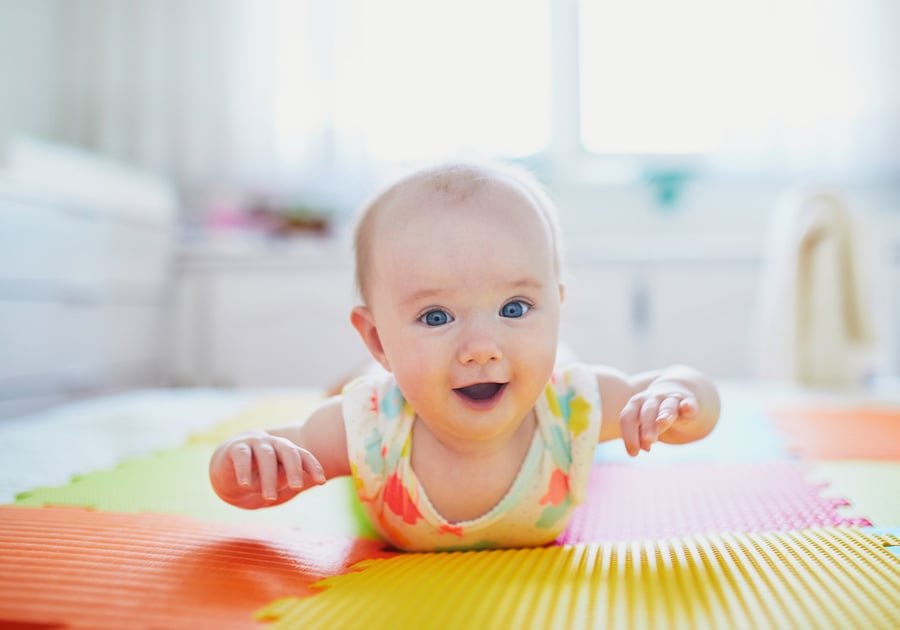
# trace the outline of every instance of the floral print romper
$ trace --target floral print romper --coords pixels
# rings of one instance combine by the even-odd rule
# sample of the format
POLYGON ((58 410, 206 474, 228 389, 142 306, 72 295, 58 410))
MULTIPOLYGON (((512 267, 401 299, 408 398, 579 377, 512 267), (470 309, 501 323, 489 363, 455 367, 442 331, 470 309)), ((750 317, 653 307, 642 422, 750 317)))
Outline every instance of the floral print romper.
POLYGON ((558 368, 535 405, 538 427, 519 473, 504 497, 488 512, 474 519, 460 522, 449 522, 434 509, 410 465, 411 437, 415 414, 402 395, 392 375, 356 379, 345 387, 343 394, 343 410, 351 468, 358 496, 372 523, 384 538, 400 549, 419 551, 478 549, 542 545, 554 541, 567 526, 574 507, 584 501, 586 485, 599 435, 601 414, 600 397, 595 374, 586 366, 576 364, 563 368, 558 368))

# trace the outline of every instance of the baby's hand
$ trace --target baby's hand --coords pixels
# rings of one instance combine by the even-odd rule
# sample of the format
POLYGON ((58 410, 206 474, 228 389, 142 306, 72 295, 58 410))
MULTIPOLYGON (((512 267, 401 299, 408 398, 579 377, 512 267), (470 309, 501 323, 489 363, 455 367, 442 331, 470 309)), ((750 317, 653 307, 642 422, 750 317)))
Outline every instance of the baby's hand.
POLYGON ((326 480, 322 466, 312 453, 287 439, 262 432, 252 432, 239 435, 221 445, 211 460, 210 477, 217 492, 225 499, 234 498, 230 502, 250 508, 260 496, 264 502, 271 504, 279 499, 285 500, 295 495, 309 484, 323 484, 326 480))
POLYGON ((645 390, 633 396, 624 407, 620 415, 621 434, 627 451, 631 456, 636 456, 640 450, 650 451, 651 444, 659 440, 661 435, 678 423, 692 419, 697 415, 698 403, 695 395, 687 389, 674 383, 654 383, 645 390))

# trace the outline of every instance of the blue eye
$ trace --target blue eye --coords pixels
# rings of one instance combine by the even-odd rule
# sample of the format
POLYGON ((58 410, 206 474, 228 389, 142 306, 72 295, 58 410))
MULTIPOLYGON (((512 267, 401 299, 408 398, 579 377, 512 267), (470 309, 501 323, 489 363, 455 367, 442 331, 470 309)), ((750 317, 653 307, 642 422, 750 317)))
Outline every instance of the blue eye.
POLYGON ((428 312, 419 318, 419 321, 429 326, 435 327, 444 325, 453 321, 453 318, 445 311, 439 309, 435 309, 428 312))
POLYGON ((520 318, 532 307, 528 304, 520 300, 516 300, 506 304, 501 308, 500 315, 507 318, 520 318))

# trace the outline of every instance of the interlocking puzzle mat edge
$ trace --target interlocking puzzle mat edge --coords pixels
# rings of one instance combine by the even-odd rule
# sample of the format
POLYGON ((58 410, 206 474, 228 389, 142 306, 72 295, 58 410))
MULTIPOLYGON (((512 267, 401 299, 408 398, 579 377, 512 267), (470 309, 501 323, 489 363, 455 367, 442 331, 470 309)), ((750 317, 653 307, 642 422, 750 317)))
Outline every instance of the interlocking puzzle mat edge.
MULTIPOLYGON (((208 445, 218 438, 213 432, 208 434, 199 436, 198 438, 191 441, 190 445, 194 445, 200 447, 205 444, 208 445)), ((257 417, 252 421, 260 421, 261 419, 257 417)), ((81 480, 82 482, 88 476, 84 475, 81 480)), ((205 479, 205 475, 200 475, 199 478, 205 479)), ((274 615, 273 619, 279 617, 279 615, 274 615)), ((289 409, 289 405, 283 409, 289 409)), ((284 600, 282 600, 282 608, 284 604, 284 600)), ((272 615, 271 611, 266 614, 272 615)), ((231 426, 236 426, 233 422, 231 426)), ((361 565, 362 568, 367 565, 361 565)), ((292 411, 288 411, 289 413, 293 413, 292 411)), ((205 456, 204 458, 204 466, 205 464, 205 456)), ((129 462, 125 462, 127 465, 129 462)), ((231 431, 230 427, 228 430, 231 431)))
POLYGON ((392 627, 424 627, 436 623, 452 628, 634 628, 657 627, 694 629, 731 627, 764 628, 848 628, 895 629, 900 623, 900 559, 885 551, 886 544, 900 544, 900 538, 890 535, 868 536, 853 528, 818 528, 791 532, 710 535, 666 540, 574 545, 526 549, 435 554, 402 554, 386 560, 365 561, 356 567, 364 570, 324 580, 314 586, 324 589, 314 597, 278 600, 259 612, 263 618, 274 620, 272 628, 392 627))
POLYGON ((278 598, 310 594, 309 586, 323 578, 347 572, 362 559, 392 556, 379 541, 314 533, 278 526, 202 522, 188 517, 162 514, 126 514, 72 507, 43 507, 1 506, 0 517, 0 627, 15 624, 54 625, 95 630, 132 627, 189 628, 256 628, 255 611, 278 598))
POLYGON ((213 446, 201 443, 188 445, 126 460, 115 468, 76 476, 68 485, 36 489, 18 494, 15 504, 23 506, 62 505, 75 505, 116 512, 154 512, 185 515, 209 521, 275 523, 328 534, 375 538, 379 537, 360 508, 351 478, 335 479, 323 486, 312 488, 288 503, 263 510, 247 511, 226 504, 215 495, 208 482, 207 467, 213 446))

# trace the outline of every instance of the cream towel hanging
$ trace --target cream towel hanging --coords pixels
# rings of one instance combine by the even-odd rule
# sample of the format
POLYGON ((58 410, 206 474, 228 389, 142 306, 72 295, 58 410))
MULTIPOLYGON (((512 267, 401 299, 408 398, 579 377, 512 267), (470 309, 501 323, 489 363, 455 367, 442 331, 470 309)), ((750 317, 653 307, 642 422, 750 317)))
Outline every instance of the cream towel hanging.
POLYGON ((862 386, 873 367, 875 340, 871 298, 867 285, 869 276, 859 241, 857 219, 842 195, 834 191, 814 188, 798 188, 785 193, 776 204, 769 230, 762 277, 758 319, 758 332, 753 351, 757 358, 758 375, 761 379, 794 383, 813 387, 844 389, 862 386))

